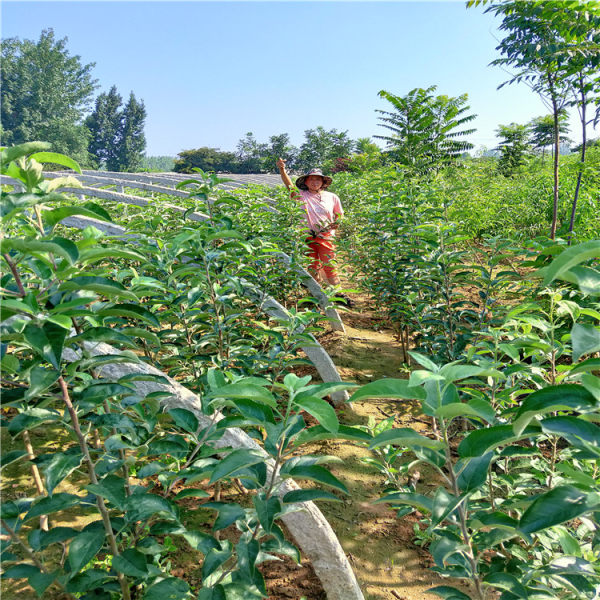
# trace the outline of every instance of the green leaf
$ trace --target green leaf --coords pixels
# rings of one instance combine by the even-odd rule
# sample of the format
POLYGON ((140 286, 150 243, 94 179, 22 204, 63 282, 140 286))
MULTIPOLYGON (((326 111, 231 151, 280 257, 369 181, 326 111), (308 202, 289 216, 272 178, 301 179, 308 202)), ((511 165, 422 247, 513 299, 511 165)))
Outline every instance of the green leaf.
POLYGON ((313 480, 338 489, 347 494, 348 492, 347 487, 326 469, 319 465, 299 465, 293 467, 286 472, 282 470, 280 474, 282 478, 287 477, 292 477, 298 479, 306 479, 313 480))
POLYGON ((375 500, 374 503, 388 503, 413 506, 415 508, 428 513, 432 513, 433 509, 433 499, 420 494, 409 492, 393 492, 375 500))
POLYGON ((576 265, 577 265, 590 259, 600 257, 600 240, 592 240, 571 247, 565 250, 556 258, 552 262, 546 269, 544 276, 543 284, 546 286, 576 265))
POLYGON ((438 587, 428 589, 426 593, 431 594, 435 594, 439 596, 445 600, 471 600, 469 596, 463 592, 454 587, 450 586, 436 586, 438 587))
POLYGON ((443 442, 425 437, 410 428, 394 428, 383 432, 374 437, 369 445, 369 449, 392 444, 409 447, 409 448, 418 447, 422 447, 434 449, 442 449, 444 446, 443 442))
POLYGON ((548 387, 537 390, 526 397, 517 411, 513 425, 513 429, 516 435, 520 434, 534 417, 558 410, 571 410, 584 412, 597 406, 595 398, 582 386, 574 384, 562 384, 548 387))
POLYGON ((212 549, 219 549, 220 547, 219 542, 212 536, 200 531, 186 531, 181 534, 191 547, 202 552, 205 556, 212 549))
POLYGON ((576 284, 579 288, 582 294, 591 295, 598 295, 600 292, 600 272, 592 268, 584 266, 576 266, 567 271, 562 273, 560 279, 576 284))
POLYGON ((259 522, 266 533, 271 533, 274 522, 281 512, 282 508, 280 499, 276 496, 272 496, 266 499, 264 493, 260 493, 253 497, 253 502, 259 522))
MULTIPOLYGON (((80 206, 64 206, 51 210, 46 210, 42 211, 42 216, 45 223, 52 227, 63 220, 74 215, 79 215, 95 219, 99 219, 101 217, 95 212, 80 206)), ((103 220, 110 221, 110 219, 100 219, 103 220)))
POLYGON ((488 422, 493 422, 495 418, 495 412, 492 406, 486 401, 478 399, 472 399, 469 403, 455 402, 438 407, 435 411, 435 416, 447 419, 452 419, 460 416, 475 417, 481 418, 488 422))
POLYGON ((201 489, 188 488, 183 490, 176 494, 174 498, 177 500, 182 499, 188 497, 193 497, 204 498, 211 497, 209 493, 201 489))
POLYGON ((326 395, 351 388, 358 387, 358 385, 356 384, 341 382, 329 382, 321 384, 309 386, 307 389, 300 392, 295 396, 295 400, 297 400, 307 396, 322 398, 326 395))
POLYGON ((458 447, 458 453, 462 458, 480 456, 501 445, 508 444, 523 439, 534 436, 540 433, 540 429, 536 427, 530 426, 526 427, 519 435, 515 434, 511 425, 501 425, 472 431, 462 440, 458 447))
POLYGON ((363 400, 369 398, 385 398, 416 399, 421 400, 425 399, 425 391, 420 387, 411 387, 408 380, 402 379, 383 379, 364 385, 352 395, 348 402, 354 402, 363 400))
POLYGON ((175 508, 169 500, 153 494, 145 493, 147 494, 138 494, 128 497, 125 502, 126 517, 129 522, 142 521, 146 521, 155 514, 159 514, 165 518, 177 518, 177 514, 175 508))
POLYGON ((46 464, 44 473, 46 486, 48 493, 51 496, 57 485, 62 481, 80 465, 83 458, 81 452, 73 453, 63 453, 59 452, 54 454, 48 463, 46 464))
POLYGON ((101 529, 93 529, 81 532, 72 540, 69 546, 68 559, 71 571, 75 573, 79 571, 94 558, 103 546, 106 534, 103 528, 101 529))
POLYGON ((99 569, 89 568, 84 571, 74 575, 67 583, 66 588, 69 593, 76 594, 81 594, 103 586, 108 580, 112 578, 107 571, 99 569))
POLYGON ((60 372, 56 370, 45 369, 44 367, 36 366, 31 369, 29 374, 30 386, 25 395, 25 400, 30 400, 38 397, 40 394, 57 381, 60 376, 60 372))
POLYGON ((600 378, 588 373, 584 373, 580 378, 581 383, 590 394, 600 403, 600 378))
POLYGON ((41 355, 44 359, 51 363, 54 368, 60 370, 60 364, 64 342, 67 332, 63 327, 50 323, 45 323, 42 328, 32 323, 28 323, 23 332, 26 340, 37 353, 41 355))
POLYGON ((596 352, 600 349, 600 329, 590 325, 582 325, 576 322, 571 329, 571 339, 573 350, 573 361, 576 362, 584 355, 596 352))
POLYGON ((16 579, 26 578, 31 586, 36 592, 39 597, 42 597, 45 591, 56 578, 56 573, 47 573, 41 572, 37 566, 26 564, 22 564, 7 568, 2 575, 2 578, 18 578, 16 579))
POLYGON ((213 587, 203 587, 199 592, 197 600, 227 600, 224 589, 222 585, 218 584, 213 587))
POLYGON ((64 510, 76 505, 80 503, 80 498, 75 495, 67 493, 57 493, 50 497, 44 497, 33 505, 25 516, 24 521, 27 521, 40 516, 50 514, 57 511, 64 510))
POLYGON ((585 372, 600 371, 600 358, 590 358, 574 366, 569 372, 569 377, 573 375, 585 372))
POLYGON ((305 396, 301 398, 296 397, 294 401, 295 404, 313 416, 324 428, 333 433, 336 433, 339 427, 339 423, 334 409, 324 400, 317 397, 309 396, 305 396))
POLYGON ((52 527, 49 531, 35 530, 30 533, 29 538, 29 542, 33 549, 37 551, 42 550, 52 544, 62 542, 72 538, 79 534, 79 531, 70 527, 62 527, 52 527))
POLYGON ((340 501, 342 500, 333 494, 333 493, 322 490, 310 489, 304 490, 294 490, 285 494, 282 499, 282 503, 298 503, 321 500, 324 501, 340 501))
POLYGON ((593 510, 600 508, 598 499, 575 487, 567 485, 554 488, 538 497, 527 509, 519 521, 519 530, 527 535, 573 519, 593 510))
MULTIPOLYGON (((459 504, 463 501, 463 497, 458 497, 450 493, 444 488, 444 487, 439 486, 436 491, 433 499, 431 519, 431 527, 434 527, 441 523, 451 515, 455 511, 459 504)), ((456 522, 456 519, 451 519, 451 521, 456 522)))
POLYGON ((233 451, 218 463, 209 480, 209 485, 223 478, 232 476, 236 473, 250 466, 264 461, 265 457, 255 450, 241 449, 233 451))
POLYGON ((27 304, 21 300, 8 298, 2 298, 2 310, 5 315, 3 319, 13 314, 24 313, 30 315, 34 315, 34 310, 27 304))
POLYGON ((181 408, 175 408, 168 410, 168 414, 173 418, 177 426, 191 433, 197 432, 199 428, 199 423, 195 414, 189 410, 181 408))
POLYGON ((128 394, 132 394, 132 388, 115 383, 98 383, 89 386, 82 391, 80 398, 86 400, 102 400, 106 398, 116 396, 128 394))
POLYGON ((22 579, 27 578, 33 574, 40 572, 38 567, 28 564, 19 564, 10 567, 5 570, 2 574, 2 578, 7 579, 22 579))
POLYGON ((146 578, 148 575, 148 568, 145 555, 133 548, 125 549, 121 554, 113 557, 112 564, 113 568, 127 576, 138 578, 146 578))
POLYGON ((0 153, 0 164, 4 165, 17 159, 38 152, 42 152, 51 148, 51 144, 47 142, 33 141, 2 149, 0 153))
POLYGON ((322 425, 317 425, 301 431, 299 435, 296 439, 296 445, 300 445, 305 443, 327 439, 343 439, 360 442, 369 442, 373 439, 370 434, 356 427, 340 425, 336 435, 327 430, 322 425))
POLYGON ((0 459, 1 470, 9 465, 18 461, 27 456, 28 456, 28 452, 21 450, 13 450, 3 455, 0 459))
POLYGON ((244 398, 268 405, 272 408, 277 408, 277 402, 273 395, 268 390, 262 386, 241 381, 241 382, 226 385, 217 389, 210 394, 210 398, 244 398))
POLYGON ((430 359, 426 356, 422 354, 413 351, 409 351, 409 354, 412 359, 429 371, 436 373, 440 368, 430 359))
POLYGON ((43 151, 30 154, 29 158, 37 161, 41 163, 51 163, 58 164, 73 170, 81 174, 81 169, 77 162, 65 155, 58 153, 43 151))
POLYGON ((489 452, 484 455, 465 460, 459 461, 456 470, 458 472, 457 483, 460 490, 464 493, 468 493, 477 489, 485 483, 487 476, 490 463, 493 456, 493 452, 489 452))
POLYGON ((208 554, 205 557, 202 569, 202 576, 204 580, 213 573, 231 557, 232 553, 232 548, 228 545, 223 549, 216 549, 210 550, 208 554))
POLYGON ((92 493, 106 499, 116 507, 120 509, 124 507, 127 497, 125 490, 125 482, 123 478, 114 474, 110 474, 96 484, 87 484, 86 489, 92 493))
POLYGON ((443 376, 446 382, 451 382, 480 375, 487 371, 484 368, 472 365, 448 364, 442 367, 439 371, 439 374, 443 376))
POLYGON ((62 257, 70 263, 76 262, 78 256, 78 251, 76 246, 71 242, 62 238, 56 238, 51 241, 42 241, 30 239, 19 239, 5 238, 2 242, 2 248, 4 253, 13 250, 28 255, 35 253, 47 253, 62 257))
POLYGON ((581 445, 582 441, 597 447, 600 446, 600 427, 590 422, 584 420, 578 417, 568 416, 560 416, 558 417, 551 417, 541 421, 542 430, 546 433, 563 437, 572 444, 576 446, 581 445))
POLYGON ((128 304, 118 304, 103 308, 96 313, 100 317, 112 316, 133 318, 141 320, 155 327, 160 327, 160 323, 156 316, 148 310, 139 305, 126 303, 128 304))
POLYGON ((135 294, 125 289, 123 285, 116 281, 108 279, 104 277, 94 276, 76 276, 64 282, 57 288, 61 291, 76 291, 87 290, 109 298, 115 297, 128 299, 136 302, 139 300, 135 294))
POLYGON ((71 337, 70 342, 74 343, 86 341, 97 342, 103 342, 111 344, 120 344, 132 348, 136 348, 135 344, 129 336, 125 335, 118 330, 107 327, 90 327, 82 332, 81 334, 71 337))
POLYGON ((173 577, 169 577, 154 584, 147 589, 143 597, 144 600, 186 600, 190 598, 191 591, 189 585, 183 580, 173 577))
POLYGON ((14 436, 25 429, 32 429, 39 426, 44 423, 60 420, 60 415, 58 412, 51 410, 36 408, 31 408, 17 415, 11 419, 8 428, 9 433, 14 436))
POLYGON ((227 527, 238 520, 245 518, 245 510, 236 504, 230 504, 218 502, 209 502, 203 504, 203 508, 212 508, 219 512, 212 529, 216 531, 227 527))

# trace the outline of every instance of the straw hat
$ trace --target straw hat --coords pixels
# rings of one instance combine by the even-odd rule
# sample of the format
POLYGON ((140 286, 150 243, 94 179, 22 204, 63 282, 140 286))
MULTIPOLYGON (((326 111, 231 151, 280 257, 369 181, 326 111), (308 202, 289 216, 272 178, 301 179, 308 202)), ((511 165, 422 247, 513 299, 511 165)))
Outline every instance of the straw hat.
POLYGON ((310 171, 296 179, 296 186, 300 189, 304 190, 308 190, 308 188, 304 182, 306 178, 312 175, 320 176, 322 178, 323 182, 321 189, 326 189, 332 182, 332 178, 324 175, 321 169, 311 169, 310 171))

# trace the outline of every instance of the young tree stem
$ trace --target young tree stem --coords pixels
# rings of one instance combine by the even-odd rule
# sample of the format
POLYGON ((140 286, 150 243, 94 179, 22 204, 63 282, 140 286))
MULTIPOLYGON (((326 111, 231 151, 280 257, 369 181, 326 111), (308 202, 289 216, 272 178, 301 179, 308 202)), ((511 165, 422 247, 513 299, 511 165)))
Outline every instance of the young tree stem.
MULTIPOLYGON (((58 380, 62 393, 62 398, 70 415, 73 427, 86 463, 88 467, 88 471, 91 482, 96 485, 98 481, 95 471, 95 465, 90 455, 88 446, 84 435, 81 430, 78 417, 70 398, 67 385, 61 375, 58 380)), ((97 495, 96 498, 98 509, 102 517, 106 533, 113 556, 119 556, 119 551, 107 508, 102 497, 97 495)), ((128 582, 122 573, 117 574, 121 590, 123 600, 131 600, 128 582)))

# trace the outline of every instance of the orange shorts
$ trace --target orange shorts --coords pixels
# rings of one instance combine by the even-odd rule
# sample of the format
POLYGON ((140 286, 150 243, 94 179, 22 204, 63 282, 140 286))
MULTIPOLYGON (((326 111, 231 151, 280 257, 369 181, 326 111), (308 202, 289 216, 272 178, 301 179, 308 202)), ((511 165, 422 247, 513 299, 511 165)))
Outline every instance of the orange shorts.
POLYGON ((336 248, 332 239, 326 239, 318 237, 309 237, 306 240, 308 247, 307 255, 314 260, 310 266, 310 270, 317 272, 322 269, 329 280, 337 277, 335 265, 335 252, 336 248))

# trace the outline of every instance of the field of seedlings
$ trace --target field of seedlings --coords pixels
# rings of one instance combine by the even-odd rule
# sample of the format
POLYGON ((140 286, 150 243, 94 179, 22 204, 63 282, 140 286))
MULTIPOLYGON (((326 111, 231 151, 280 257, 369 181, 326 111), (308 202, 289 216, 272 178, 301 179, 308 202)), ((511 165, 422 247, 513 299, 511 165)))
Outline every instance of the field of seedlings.
POLYGON ((1 377, 2 389, 2 591, 5 598, 227 600, 258 598, 415 600, 430 591, 447 600, 599 599, 600 587, 600 151, 590 149, 573 232, 567 228, 578 163, 563 160, 557 235, 551 240, 552 165, 533 167, 516 180, 503 176, 488 159, 469 159, 432 174, 412 178, 391 165, 363 174, 337 173, 331 189, 342 198, 346 212, 339 238, 339 266, 354 308, 341 306, 333 289, 323 289, 306 271, 302 209, 273 175, 143 174, 83 171, 68 157, 50 152, 43 142, 2 149, 1 377))

